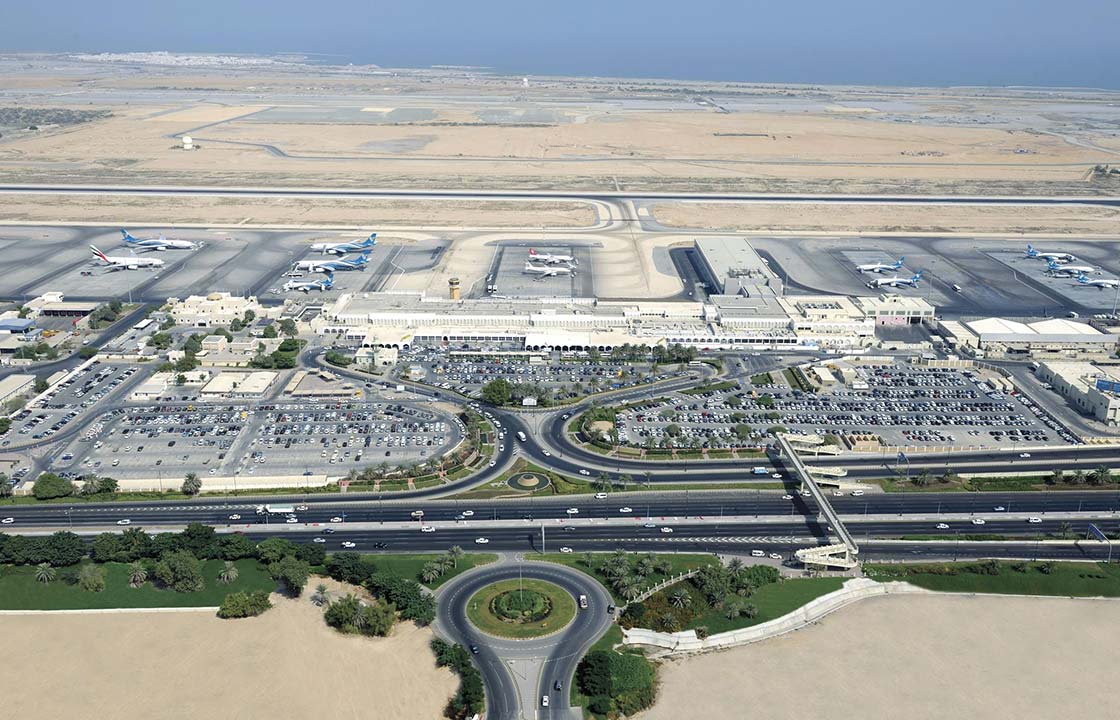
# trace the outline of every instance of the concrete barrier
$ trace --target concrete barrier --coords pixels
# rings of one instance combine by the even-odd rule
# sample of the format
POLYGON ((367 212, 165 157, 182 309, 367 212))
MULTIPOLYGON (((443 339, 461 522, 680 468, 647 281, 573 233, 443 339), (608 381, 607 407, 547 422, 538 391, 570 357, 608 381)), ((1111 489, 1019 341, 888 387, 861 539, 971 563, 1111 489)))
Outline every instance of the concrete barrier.
POLYGON ((834 611, 862 599, 890 594, 923 594, 930 591, 902 582, 879 583, 865 578, 856 578, 845 582, 841 589, 815 599, 798 609, 782 617, 750 627, 709 636, 702 639, 697 637, 694 630, 672 633, 663 633, 641 628, 623 629, 624 644, 647 645, 663 649, 669 654, 697 653, 728 648, 760 641, 794 631, 819 620, 834 611))

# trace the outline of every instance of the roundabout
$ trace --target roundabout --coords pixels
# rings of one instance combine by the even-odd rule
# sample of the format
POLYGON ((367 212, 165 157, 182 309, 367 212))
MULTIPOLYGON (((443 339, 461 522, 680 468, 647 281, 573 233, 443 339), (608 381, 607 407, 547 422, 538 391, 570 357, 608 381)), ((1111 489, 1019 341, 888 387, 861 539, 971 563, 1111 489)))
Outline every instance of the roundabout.
POLYGON ((549 477, 541 473, 531 472, 523 472, 515 475, 507 480, 508 485, 512 489, 524 492, 534 492, 548 487, 550 483, 549 477))
POLYGON ((493 583, 477 591, 467 602, 467 617, 478 630, 489 635, 509 639, 523 639, 540 637, 557 632, 571 623, 576 613, 576 600, 569 592, 550 582, 533 579, 518 580, 512 579, 493 583))

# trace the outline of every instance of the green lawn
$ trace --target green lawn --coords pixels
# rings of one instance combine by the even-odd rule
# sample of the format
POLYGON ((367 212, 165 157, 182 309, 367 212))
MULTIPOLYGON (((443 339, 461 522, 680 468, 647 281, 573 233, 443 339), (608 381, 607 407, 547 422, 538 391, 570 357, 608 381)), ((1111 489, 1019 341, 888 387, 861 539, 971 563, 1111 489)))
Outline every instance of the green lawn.
POLYGON ((879 565, 869 564, 864 567, 867 576, 880 581, 903 580, 930 590, 951 592, 1094 597, 1120 597, 1120 564, 1066 562, 1048 563, 1024 562, 998 562, 991 566, 998 568, 998 574, 987 574, 970 570, 989 566, 984 563, 956 563, 879 565), (1044 566, 1050 568, 1049 575, 1041 570, 1044 566))
POLYGON ((472 624, 481 631, 494 636, 518 639, 538 637, 560 630, 572 621, 576 612, 576 600, 572 595, 555 584, 534 579, 500 581, 484 587, 472 596, 467 603, 467 615, 472 624), (546 598, 552 609, 547 616, 539 620, 518 623, 504 621, 490 609, 491 602, 499 595, 505 593, 515 593, 520 590, 546 598))
MULTIPOLYGON (((707 627, 709 635, 757 625, 784 616, 818 597, 840 589, 845 578, 805 578, 803 579, 790 579, 777 583, 764 585, 745 601, 758 607, 757 615, 752 618, 740 617, 730 620, 725 615, 723 610, 706 608, 688 624, 686 628, 707 627)), ((670 594, 674 588, 670 587, 665 590, 670 594)))
MULTIPOLYGON (((611 593, 616 602, 623 603, 624 599, 614 591, 605 575, 598 571, 598 566, 612 554, 601 552, 593 554, 593 566, 589 567, 583 563, 583 553, 550 553, 526 558, 561 564, 588 574, 605 586, 611 593)), ((715 556, 710 554, 665 554, 653 554, 654 561, 665 560, 670 561, 671 569, 668 574, 654 573, 646 577, 643 582, 643 586, 651 586, 681 572, 710 564, 714 564, 718 562, 715 556)), ((630 553, 632 567, 636 566, 638 560, 646 555, 645 553, 630 553)))
POLYGON ((57 569, 57 578, 48 585, 35 581, 35 566, 0 566, 0 610, 43 610, 218 606, 226 594, 239 591, 274 590, 276 583, 256 560, 245 559, 235 563, 239 571, 239 579, 227 585, 219 584, 216 579, 219 571, 225 564, 220 560, 203 561, 203 570, 206 586, 201 592, 181 593, 154 587, 150 582, 137 589, 128 587, 128 565, 120 563, 106 563, 102 565, 106 575, 105 591, 96 593, 88 592, 66 582, 65 578, 70 572, 77 573, 79 566, 57 569))
MULTIPOLYGON (((364 556, 373 562, 378 571, 385 572, 421 582, 420 575, 421 570, 425 564, 436 559, 437 553, 423 553, 419 554, 368 554, 364 556)), ((497 555, 492 553, 468 553, 458 560, 458 565, 432 583, 427 583, 427 586, 434 589, 455 577, 475 567, 497 561, 497 555)))

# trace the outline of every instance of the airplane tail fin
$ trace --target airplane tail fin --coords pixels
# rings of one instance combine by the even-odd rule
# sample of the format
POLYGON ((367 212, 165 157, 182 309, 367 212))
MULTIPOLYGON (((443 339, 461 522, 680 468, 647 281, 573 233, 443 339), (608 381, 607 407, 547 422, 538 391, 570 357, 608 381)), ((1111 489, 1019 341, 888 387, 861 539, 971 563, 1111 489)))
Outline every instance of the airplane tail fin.
POLYGON ((536 257, 538 253, 532 248, 531 247, 528 254, 532 257, 536 257))
POLYGON ((330 289, 333 285, 333 273, 328 273, 326 278, 323 283, 322 287, 325 289, 330 289))
POLYGON ((895 268, 897 269, 903 267, 905 259, 905 258, 906 257, 902 256, 895 262, 895 268))
POLYGON ((1077 277, 1079 283, 1083 283, 1083 284, 1088 282, 1088 279, 1084 273, 1079 273, 1077 277))
POLYGON ((1037 253, 1036 252, 1031 244, 1028 244, 1027 247, 1026 252, 1028 256, 1033 256, 1037 253))
POLYGON ((366 241, 365 247, 372 247, 376 246, 376 241, 377 233, 371 233, 366 241))
POLYGON ((99 250, 92 244, 89 246, 92 251, 94 255, 107 263, 109 262, 107 257, 99 250))
POLYGON ((120 231, 122 235, 122 240, 131 243, 138 242, 138 240, 133 236, 125 229, 121 229, 120 231))

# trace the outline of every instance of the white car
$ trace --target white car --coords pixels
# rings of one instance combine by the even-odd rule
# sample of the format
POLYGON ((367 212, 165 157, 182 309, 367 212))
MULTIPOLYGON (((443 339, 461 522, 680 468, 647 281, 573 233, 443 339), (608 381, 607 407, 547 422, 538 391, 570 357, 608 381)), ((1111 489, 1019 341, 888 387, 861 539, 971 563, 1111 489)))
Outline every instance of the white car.
POLYGON ((488 538, 484 537, 478 537, 480 538, 476 538, 474 542, 477 544, 487 544, 490 542, 488 538))
POLYGON ((836 497, 840 497, 844 496, 844 492, 843 492, 839 490, 832 491, 832 495, 836 497))
POLYGON ((594 494, 594 498, 599 500, 608 498, 607 497, 607 493, 601 492, 594 494))
POLYGON ((335 516, 330 519, 331 524, 332 523, 336 523, 343 522, 343 518, 339 516, 335 516))
POLYGON ((625 506, 620 508, 619 507, 619 512, 622 513, 632 513, 633 511, 631 507, 625 506))
POLYGON ((771 475, 772 479, 779 480, 783 479, 783 475, 780 473, 774 473, 771 475))
POLYGON ((979 518, 973 518, 971 522, 974 525, 985 525, 986 523, 985 519, 979 518))
POLYGON ((793 500, 793 495, 789 494, 784 494, 782 497, 783 500, 793 500))
POLYGON ((573 515, 577 515, 579 512, 578 508, 569 508, 565 511, 569 516, 573 515))
POLYGON ((1033 524, 1038 524, 1043 522, 1042 518, 1033 516, 1028 518, 1027 522, 1033 524))
POLYGON ((320 537, 316 537, 313 539, 313 543, 319 544, 323 544, 326 542, 325 538, 320 537))
POLYGON ((672 527, 664 526, 660 528, 660 532, 666 534, 673 533, 674 531, 672 527))
POLYGON ((992 509, 997 512, 1002 512, 1006 510, 1005 506, 999 505, 1001 506, 996 506, 992 509))
POLYGON ((496 466, 496 462, 492 460, 488 464, 489 467, 494 467, 496 466))
POLYGON ((547 695, 543 695, 541 699, 541 703, 542 707, 549 707, 549 698, 547 695))
POLYGON ((852 491, 851 495, 857 497, 862 496, 865 494, 863 490, 855 490, 853 491, 852 491))
POLYGON ((463 517, 473 517, 475 513, 474 512, 473 510, 466 510, 461 513, 463 517))
POLYGON ((426 533, 433 533, 437 530, 434 526, 428 525, 422 525, 421 528, 421 532, 426 533))
POLYGON ((286 524, 295 524, 299 522, 298 518, 294 517, 290 517, 285 520, 286 524))
POLYGON ((12 517, 7 517, 0 520, 0 524, 10 524, 14 523, 15 519, 12 517))
POLYGON ((939 523, 936 525, 936 529, 941 530, 945 530, 949 529, 949 525, 945 523, 939 523))
POLYGON ((131 520, 129 519, 123 519, 117 521, 116 524, 122 526, 126 526, 131 524, 131 520))
POLYGON ((241 515, 239 514, 232 514, 227 518, 230 520, 239 520, 241 519, 241 515))
POLYGON ((356 543, 355 543, 351 541, 344 541, 341 543, 341 547, 351 549, 356 547, 356 543))
POLYGON ((542 452, 544 456, 550 457, 551 455, 550 451, 546 450, 543 450, 542 452))
POLYGON ((589 476, 590 476, 591 473, 586 469, 582 469, 578 471, 580 475, 589 476))
POLYGON ((751 557, 765 557, 766 555, 765 551, 757 549, 751 551, 751 557))
POLYGON ((769 558, 770 556, 770 559, 779 561, 783 559, 781 554, 777 553, 770 553, 769 558))
POLYGON ((299 511, 306 511, 310 508, 305 504, 301 504, 303 505, 296 506, 296 510, 299 511))
POLYGON ((1031 457, 1031 453, 1024 452, 1019 454, 1020 459, 1021 458, 1026 459, 1031 457))
POLYGON ((410 514, 412 518, 423 518, 424 516, 424 511, 422 510, 418 510, 414 511, 410 514))
POLYGON ((565 546, 560 548, 560 552, 565 554, 574 552, 572 551, 574 550, 570 547, 565 546))

